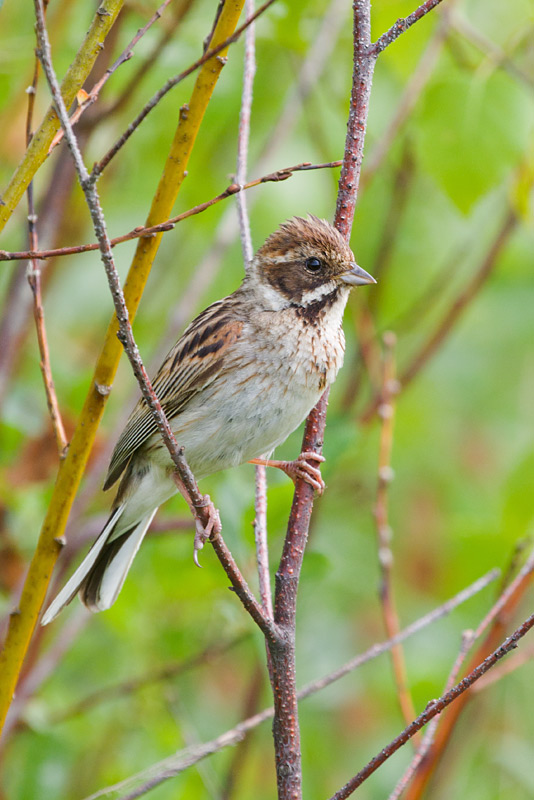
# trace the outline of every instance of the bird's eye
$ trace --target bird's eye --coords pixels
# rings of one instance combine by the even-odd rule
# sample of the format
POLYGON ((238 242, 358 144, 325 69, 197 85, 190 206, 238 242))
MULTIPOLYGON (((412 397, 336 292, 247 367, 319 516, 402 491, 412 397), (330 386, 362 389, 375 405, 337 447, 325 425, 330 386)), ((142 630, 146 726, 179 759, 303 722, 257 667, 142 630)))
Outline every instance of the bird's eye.
POLYGON ((307 270, 313 273, 317 273, 323 266, 323 262, 319 259, 315 257, 311 257, 306 260, 305 265, 307 270))

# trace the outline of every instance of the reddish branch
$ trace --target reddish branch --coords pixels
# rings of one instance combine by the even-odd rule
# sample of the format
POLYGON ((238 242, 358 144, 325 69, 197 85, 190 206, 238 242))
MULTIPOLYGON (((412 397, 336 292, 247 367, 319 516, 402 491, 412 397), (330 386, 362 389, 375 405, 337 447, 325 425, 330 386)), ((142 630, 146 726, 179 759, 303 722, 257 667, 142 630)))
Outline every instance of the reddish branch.
MULTIPOLYGON (((67 439, 60 412, 52 374, 41 289, 41 275, 40 266, 36 258, 31 258, 28 265, 26 276, 33 295, 33 310, 40 356, 40 367, 43 378, 45 392, 50 418, 60 458, 65 453, 67 445, 67 439)), ((37 87, 40 69, 40 63, 36 54, 32 83, 27 91, 28 97, 28 103, 26 121, 26 144, 28 147, 33 137, 33 114, 37 87)), ((37 217, 35 210, 33 188, 33 182, 29 182, 27 191, 28 213, 27 218, 30 250, 34 251, 38 250, 37 217)), ((46 11, 48 0, 44 0, 43 15, 46 11)))
POLYGON ((398 19, 396 23, 373 44, 370 49, 369 54, 376 57, 388 46, 411 26, 418 21, 439 4, 442 0, 425 0, 418 8, 407 17, 398 19))
MULTIPOLYGON (((402 391, 411 383, 437 351, 451 333, 464 310, 474 299, 492 273, 501 252, 517 224, 517 216, 514 209, 509 209, 488 251, 484 257, 478 269, 467 284, 452 302, 432 335, 427 339, 400 376, 399 380, 402 391)), ((381 403, 381 396, 377 393, 360 417, 361 424, 367 424, 372 420, 381 403)))
POLYGON ((245 29, 271 6, 274 0, 267 0, 245 23, 235 30, 233 34, 228 37, 215 47, 206 51, 201 57, 182 73, 168 80, 165 84, 149 101, 113 146, 98 163, 94 165, 91 177, 95 181, 147 116, 167 93, 206 62, 224 50, 238 39, 245 29))
MULTIPOLYGON (((283 645, 276 641, 269 645, 273 666, 273 685, 275 697, 275 737, 285 732, 286 744, 283 762, 277 752, 278 797, 282 800, 297 799, 302 796, 301 781, 300 744, 294 660, 296 603, 298 581, 310 522, 314 492, 309 485, 299 480, 296 487, 282 558, 277 576, 275 598, 275 622, 285 635, 283 645)), ((347 133, 334 220, 334 224, 348 242, 351 232, 360 178, 372 80, 377 55, 405 30, 439 1, 425 3, 405 21, 402 30, 398 24, 375 44, 371 47, 370 0, 354 0, 353 39, 353 73, 347 133)), ((328 389, 307 419, 303 443, 303 451, 321 452, 324 437, 328 389)))
MULTIPOLYGON (((381 419, 377 494, 374 512, 377 536, 378 555, 381 574, 381 582, 379 592, 385 629, 389 638, 393 638, 400 630, 399 620, 394 597, 392 582, 393 555, 390 544, 392 534, 388 518, 389 486, 393 477, 391 458, 393 439, 395 404, 395 396, 398 391, 398 386, 395 375, 395 352, 396 338, 392 332, 386 332, 383 338, 384 347, 383 362, 382 402, 378 413, 381 419)), ((405 722, 411 721, 415 715, 415 710, 408 686, 406 667, 401 645, 397 645, 391 651, 392 662, 399 703, 405 722)))
MULTIPOLYGON (((223 192, 213 198, 161 223, 150 227, 138 226, 127 233, 109 240, 112 248, 119 244, 133 239, 152 236, 160 232, 166 232, 172 230, 175 224, 204 211, 219 202, 244 190, 269 182, 279 182, 289 179, 293 173, 297 172, 328 168, 335 168, 341 166, 342 161, 334 161, 321 164, 313 164, 306 162, 275 171, 241 185, 234 183, 230 184, 223 192)), ((32 258, 37 259, 44 259, 70 255, 99 250, 99 243, 88 244, 45 250, 8 251, 0 250, 0 261, 25 260, 32 258)))
MULTIPOLYGON (((475 652, 467 666, 468 673, 495 648, 499 640, 504 634, 506 624, 516 610, 527 589, 531 584, 534 570, 534 552, 532 552, 524 565, 515 578, 500 596, 496 603, 480 624, 475 632, 475 637, 479 637, 491 625, 488 635, 485 640, 475 652)), ((406 800, 420 800, 437 765, 440 761, 453 733, 460 716, 471 696, 471 692, 467 692, 444 714, 439 726, 435 740, 419 767, 414 779, 407 791, 406 800)))
POLYGON ((359 786, 418 731, 432 719, 472 686, 475 682, 506 655, 518 646, 518 642, 523 638, 534 625, 534 613, 521 625, 495 650, 480 664, 449 691, 436 701, 431 701, 423 712, 398 736, 378 753, 370 762, 341 789, 332 796, 329 800, 344 800, 352 794, 359 786))
MULTIPOLYGON (((155 22, 160 19, 164 10, 172 0, 165 0, 145 25, 139 29, 125 49, 112 65, 104 73, 100 79, 95 83, 90 92, 81 94, 78 106, 71 116, 69 121, 73 127, 76 124, 85 110, 95 103, 99 96, 101 90, 110 77, 120 66, 133 57, 133 49, 138 42, 155 22)), ((64 137, 64 133, 61 128, 54 138, 47 153, 51 153, 64 137)))

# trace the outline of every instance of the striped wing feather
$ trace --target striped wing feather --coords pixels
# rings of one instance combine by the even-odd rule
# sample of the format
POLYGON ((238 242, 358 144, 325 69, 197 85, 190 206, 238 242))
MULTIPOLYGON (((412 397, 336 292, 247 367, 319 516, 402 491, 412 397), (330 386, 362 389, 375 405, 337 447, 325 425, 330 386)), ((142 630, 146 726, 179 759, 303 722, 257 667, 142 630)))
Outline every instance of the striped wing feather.
MULTIPOLYGON (((193 398, 216 378, 223 368, 227 351, 239 338, 244 323, 235 314, 237 304, 228 303, 230 297, 212 304, 192 322, 167 356, 153 382, 153 387, 168 418, 172 419, 182 412, 193 398)), ((142 397, 134 409, 115 447, 104 486, 105 490, 111 487, 120 476, 134 453, 158 430, 152 413, 142 397)))

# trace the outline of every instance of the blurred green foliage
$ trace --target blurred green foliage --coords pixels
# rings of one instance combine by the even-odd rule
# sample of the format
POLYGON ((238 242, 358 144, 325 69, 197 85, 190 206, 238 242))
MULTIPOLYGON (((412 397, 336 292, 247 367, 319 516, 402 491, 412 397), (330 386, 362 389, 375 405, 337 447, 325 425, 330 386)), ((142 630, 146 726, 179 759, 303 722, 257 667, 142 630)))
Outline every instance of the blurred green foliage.
MULTIPOLYGON (((347 363, 331 394, 323 474, 329 489, 316 506, 300 585, 298 627, 298 684, 330 671, 384 637, 378 594, 379 575, 373 516, 377 480, 378 424, 359 421, 373 394, 360 359, 356 335, 363 306, 370 307, 378 331, 395 330, 401 374, 484 259, 511 208, 519 219, 499 252, 490 278, 397 404, 390 498, 395 593, 402 625, 422 615, 496 565, 506 569, 518 542, 533 534, 534 498, 534 233, 532 205, 534 103, 533 0, 444 0, 442 7, 412 28, 380 56, 375 73, 366 144, 370 159, 392 119, 427 47, 436 46, 436 63, 375 175, 367 175, 358 201, 352 243, 361 265, 381 274, 375 300, 369 287, 356 292, 346 313, 347 363), (435 43, 439 25, 449 25, 442 47, 435 43)), ((190 534, 148 536, 114 609, 90 619, 76 636, 68 630, 79 618, 74 605, 36 643, 28 661, 30 669, 69 644, 23 708, 21 722, 6 742, 3 769, 5 799, 80 798, 130 775, 186 745, 214 737, 243 718, 250 684, 265 658, 262 640, 241 608, 209 546, 202 554, 203 571, 193 567, 190 534), (175 678, 150 682, 71 717, 67 711, 95 691, 188 659, 214 642, 229 642, 245 632, 249 635, 222 655, 175 678)), ((334 11, 325 1, 287 3, 279 0, 259 22, 249 170, 251 178, 304 160, 316 163, 342 158, 352 66, 350 2, 323 70, 301 106, 295 88, 305 59, 312 59, 319 29, 334 11), (296 123, 273 144, 272 134, 288 96, 297 110, 296 123), (272 148, 261 173, 254 165, 268 144, 272 148)), ((31 557, 56 471, 33 325, 28 322, 2 397, 0 468, 1 611, 8 614, 26 561, 31 557)), ((534 726, 530 705, 531 664, 481 692, 465 712, 429 793, 432 798, 531 799, 534 726)), ((301 705, 305 797, 328 797, 403 728, 388 658, 384 656, 301 705)), ((198 290, 182 310, 181 327, 206 304, 233 290, 244 275, 238 236, 225 250, 216 238, 221 225, 236 223, 230 199, 166 232, 136 321, 135 333, 146 363, 178 334, 165 331, 191 280, 198 290)), ((113 305, 97 253, 59 259, 45 267, 45 308, 54 377, 60 404, 70 430, 82 404, 113 305)), ((180 109, 190 93, 192 78, 165 97, 121 152, 98 184, 110 233, 116 236, 144 222, 180 109)), ((241 87, 243 42, 234 45, 205 118, 177 206, 177 213, 220 192, 233 180, 241 87)), ((33 70, 34 26, 26 5, 7 0, 1 11, 3 46, 0 53, 0 180, 4 186, 24 150, 25 92, 33 70)), ((198 57, 216 6, 212 1, 197 0, 126 106, 92 125, 90 111, 82 127, 87 164, 100 157, 156 89, 198 57)), ((236 751, 225 751, 151 792, 155 800, 220 797, 264 799, 276 795, 269 723, 254 733, 230 795, 222 791, 236 751)), ((491 588, 405 645, 409 682, 417 710, 440 694, 459 647, 462 630, 476 626, 497 592, 491 588)), ((286 217, 309 212, 332 219, 338 171, 299 173, 286 182, 263 185, 247 193, 256 246, 286 217)), ((251 584, 256 587, 252 530, 254 486, 252 466, 245 466, 203 481, 221 511, 225 538, 251 584)), ((51 0, 48 15, 55 67, 62 76, 77 49, 94 10, 85 3, 51 0)), ((93 239, 80 190, 63 181, 68 200, 41 235, 42 245, 69 245, 93 239)), ((137 392, 127 363, 121 365, 96 449, 112 445, 137 392)), ((107 84, 95 113, 117 99, 173 18, 173 5, 141 41, 134 56, 107 84)), ((269 542, 274 573, 293 491, 284 476, 269 474, 269 542)), ((158 4, 147 0, 126 6, 103 58, 118 54, 158 4)), ((407 746, 358 791, 362 800, 386 797, 412 754, 407 746)), ((48 187, 67 158, 61 145, 36 177, 35 190, 41 219, 58 199, 48 187)), ((412 0, 389 0, 373 5, 373 38, 414 8, 412 0)), ((95 490, 67 534, 70 542, 108 508, 110 501, 95 490)), ((25 207, 22 203, 1 240, 4 250, 26 247, 25 207)), ((2 314, 7 314, 15 263, 0 263, 2 314)), ((118 268, 124 276, 135 245, 131 242, 115 249, 118 268)), ((159 514, 160 521, 186 515, 184 504, 175 498, 159 514)), ((299 450, 300 430, 280 450, 281 457, 293 457, 299 450)), ((35 117, 38 121, 50 102, 41 81, 35 117)), ((264 678, 258 707, 269 704, 268 681, 264 678)))

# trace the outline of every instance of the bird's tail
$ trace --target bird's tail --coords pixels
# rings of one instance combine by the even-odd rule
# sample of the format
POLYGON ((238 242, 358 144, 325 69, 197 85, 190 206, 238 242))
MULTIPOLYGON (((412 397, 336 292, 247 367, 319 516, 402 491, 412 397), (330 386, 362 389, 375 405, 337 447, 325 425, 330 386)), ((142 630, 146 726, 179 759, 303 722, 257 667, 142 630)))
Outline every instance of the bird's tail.
POLYGON ((115 527, 125 508, 124 502, 113 511, 100 535, 83 561, 47 609, 41 620, 42 626, 50 623, 79 591, 82 602, 93 612, 100 611, 110 608, 117 598, 136 553, 158 508, 152 510, 131 527, 116 535, 115 527))

